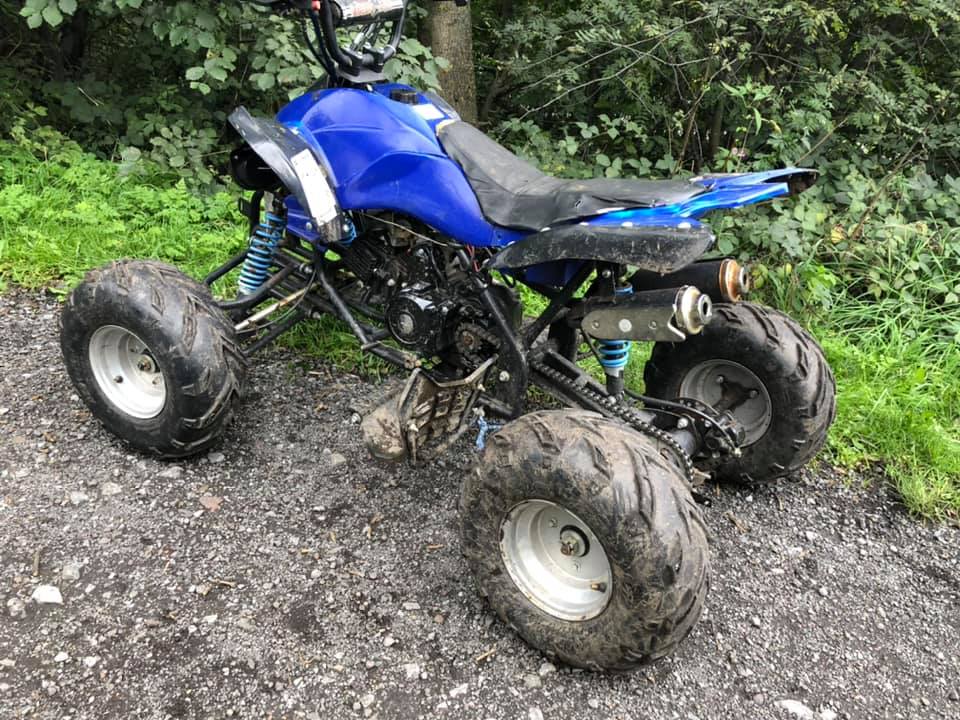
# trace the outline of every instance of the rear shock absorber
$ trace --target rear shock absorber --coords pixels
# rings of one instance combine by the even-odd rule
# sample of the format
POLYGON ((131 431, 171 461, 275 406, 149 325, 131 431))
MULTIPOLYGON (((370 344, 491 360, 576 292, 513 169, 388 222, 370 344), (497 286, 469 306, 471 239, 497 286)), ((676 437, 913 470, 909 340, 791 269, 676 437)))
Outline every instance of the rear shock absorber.
POLYGON ((273 211, 273 206, 265 212, 260 223, 251 236, 247 256, 242 267, 238 283, 240 295, 248 295, 254 293, 265 283, 269 276, 275 253, 283 237, 285 225, 283 218, 273 211))
MULTIPOLYGON (((633 342, 626 340, 597 340, 597 349, 600 363, 604 370, 607 378, 607 387, 609 394, 615 397, 620 397, 624 391, 624 375, 625 369, 629 363, 633 342)), ((632 286, 627 285, 616 290, 617 296, 626 296, 634 294, 632 286)))

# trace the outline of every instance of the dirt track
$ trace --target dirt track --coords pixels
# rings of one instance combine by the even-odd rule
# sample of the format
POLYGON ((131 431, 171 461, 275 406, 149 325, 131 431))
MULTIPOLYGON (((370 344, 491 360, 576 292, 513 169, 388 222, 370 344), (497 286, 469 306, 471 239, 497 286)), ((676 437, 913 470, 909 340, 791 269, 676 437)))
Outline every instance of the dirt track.
POLYGON ((718 488, 705 516, 713 531, 713 588, 704 618, 677 655, 630 676, 599 676, 553 667, 489 614, 475 591, 456 546, 456 483, 473 459, 468 444, 430 468, 384 467, 367 459, 356 423, 376 389, 354 377, 334 376, 311 360, 278 351, 256 364, 246 402, 221 447, 207 457, 173 466, 131 454, 100 429, 75 397, 61 366, 56 338, 56 301, 15 290, 0 297, 0 718, 416 718, 771 718, 813 717, 884 718, 960 718, 960 530, 914 523, 879 489, 864 490, 826 471, 769 488, 718 488), (63 605, 39 605, 29 600, 38 584, 57 586, 63 605), (797 715, 781 703, 796 700, 797 715))

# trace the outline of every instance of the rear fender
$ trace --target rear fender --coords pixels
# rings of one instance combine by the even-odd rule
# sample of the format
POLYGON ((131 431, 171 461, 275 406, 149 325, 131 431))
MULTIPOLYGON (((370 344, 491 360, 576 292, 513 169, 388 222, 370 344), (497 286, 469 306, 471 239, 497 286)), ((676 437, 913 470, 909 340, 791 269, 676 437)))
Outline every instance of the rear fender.
POLYGON ((289 129, 272 120, 254 117, 243 107, 239 107, 229 118, 231 124, 250 147, 276 175, 280 182, 295 199, 298 210, 302 211, 305 229, 315 233, 327 242, 334 242, 340 239, 342 230, 341 211, 325 161, 318 151, 289 129))
POLYGON ((690 181, 703 185, 707 191, 681 203, 650 208, 622 209, 589 219, 589 224, 597 226, 611 226, 631 222, 637 225, 675 223, 684 218, 700 218, 713 211, 730 210, 792 196, 801 193, 817 181, 818 171, 807 169, 787 168, 778 170, 752 173, 707 175, 694 178, 690 181))
POLYGON ((714 246, 715 235, 696 219, 712 211, 736 208, 798 194, 816 182, 818 174, 815 170, 787 168, 771 171, 740 174, 705 175, 691 180, 704 186, 707 191, 682 203, 660 207, 615 210, 574 225, 565 225, 528 236, 508 246, 493 259, 490 268, 501 270, 528 269, 524 276, 555 279, 569 275, 572 264, 562 261, 596 261, 630 265, 649 271, 665 274, 677 271, 695 261, 714 246))
POLYGON ((714 245, 715 237, 708 227, 696 221, 675 218, 671 224, 636 225, 629 222, 613 225, 601 225, 586 223, 549 228, 512 244, 494 257, 490 267, 497 270, 508 270, 533 267, 541 264, 573 260, 602 262, 635 266, 642 269, 660 273, 670 273, 682 268, 699 258, 714 245))

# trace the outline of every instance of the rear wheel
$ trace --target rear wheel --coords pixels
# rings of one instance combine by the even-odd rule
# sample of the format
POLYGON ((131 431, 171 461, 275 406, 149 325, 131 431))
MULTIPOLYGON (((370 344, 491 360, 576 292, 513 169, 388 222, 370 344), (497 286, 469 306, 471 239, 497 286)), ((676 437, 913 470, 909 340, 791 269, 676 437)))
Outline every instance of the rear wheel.
POLYGON ((771 480, 788 475, 810 461, 823 446, 835 415, 835 380, 818 342, 791 318, 771 308, 745 303, 714 305, 714 319, 700 334, 680 343, 657 343, 645 370, 646 394, 663 399, 689 398, 722 411, 730 411, 742 425, 746 435, 741 456, 705 461, 703 469, 712 470, 718 479, 750 483, 771 480))
POLYGON ((670 459, 669 449, 622 424, 586 411, 553 411, 526 415, 493 435, 474 470, 463 483, 460 510, 463 549, 481 590, 497 614, 530 644, 568 664, 595 670, 625 670, 669 654, 697 623, 708 589, 708 556, 707 533, 681 470, 670 459))
POLYGON ((216 304, 206 287, 165 264, 147 261, 121 261, 91 272, 68 298, 61 315, 61 347, 67 369, 81 398, 107 429, 136 449, 165 457, 181 457, 200 452, 213 444, 222 432, 239 401, 246 363, 232 325, 216 304))

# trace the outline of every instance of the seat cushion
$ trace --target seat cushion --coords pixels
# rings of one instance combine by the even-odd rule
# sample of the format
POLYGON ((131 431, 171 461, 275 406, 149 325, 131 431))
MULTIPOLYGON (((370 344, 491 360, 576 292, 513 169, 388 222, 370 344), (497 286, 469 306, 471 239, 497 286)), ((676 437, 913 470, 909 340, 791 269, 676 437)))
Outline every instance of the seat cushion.
POLYGON ((550 177, 517 156, 468 123, 458 121, 441 126, 438 137, 446 153, 461 166, 475 193, 487 220, 499 226, 536 231, 555 224, 593 216, 616 209, 657 207, 682 202, 705 192, 704 186, 685 181, 609 179, 575 180, 550 177))

